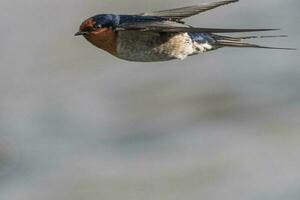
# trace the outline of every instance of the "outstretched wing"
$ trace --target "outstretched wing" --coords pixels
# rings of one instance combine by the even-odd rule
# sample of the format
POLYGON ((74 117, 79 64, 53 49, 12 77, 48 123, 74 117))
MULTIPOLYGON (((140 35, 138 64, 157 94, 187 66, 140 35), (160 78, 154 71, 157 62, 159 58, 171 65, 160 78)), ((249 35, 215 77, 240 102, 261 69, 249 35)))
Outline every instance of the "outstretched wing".
POLYGON ((164 21, 156 21, 140 22, 136 22, 124 23, 117 26, 115 30, 118 31, 127 31, 131 30, 140 31, 163 32, 193 32, 212 33, 221 33, 242 32, 249 32, 266 31, 279 30, 277 29, 230 29, 208 28, 194 27, 187 25, 183 24, 172 21, 162 20, 164 21))
POLYGON ((206 3, 199 5, 192 6, 179 8, 166 10, 150 12, 148 12, 140 14, 140 15, 145 16, 156 16, 173 20, 181 20, 181 19, 189 17, 215 8, 220 6, 232 3, 238 2, 240 0, 224 0, 226 1, 222 1, 216 2, 206 3))

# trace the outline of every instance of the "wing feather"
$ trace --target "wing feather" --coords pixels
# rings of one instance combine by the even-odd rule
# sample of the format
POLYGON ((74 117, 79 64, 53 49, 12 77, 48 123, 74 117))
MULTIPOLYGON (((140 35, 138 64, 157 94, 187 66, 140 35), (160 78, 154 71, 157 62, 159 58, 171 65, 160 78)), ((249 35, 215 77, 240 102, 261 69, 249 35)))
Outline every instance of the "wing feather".
POLYGON ((116 31, 126 31, 130 30, 141 31, 162 32, 193 32, 212 33, 224 33, 245 32, 253 32, 264 31, 268 31, 279 30, 277 29, 236 29, 208 28, 194 27, 172 21, 152 21, 148 22, 144 22, 126 23, 120 24, 117 28, 116 26, 116 31))
POLYGON ((237 2, 240 0, 223 0, 225 1, 220 1, 216 2, 206 3, 198 5, 191 6, 179 8, 164 10, 160 11, 148 12, 140 14, 140 15, 145 16, 156 16, 173 20, 180 20, 206 11, 228 4, 237 2))
POLYGON ((269 49, 286 50, 298 50, 295 48, 287 48, 275 47, 263 46, 255 44, 239 42, 232 41, 228 41, 224 40, 225 41, 217 41, 216 45, 218 45, 222 47, 236 47, 243 48, 241 47, 248 48, 260 48, 269 49))

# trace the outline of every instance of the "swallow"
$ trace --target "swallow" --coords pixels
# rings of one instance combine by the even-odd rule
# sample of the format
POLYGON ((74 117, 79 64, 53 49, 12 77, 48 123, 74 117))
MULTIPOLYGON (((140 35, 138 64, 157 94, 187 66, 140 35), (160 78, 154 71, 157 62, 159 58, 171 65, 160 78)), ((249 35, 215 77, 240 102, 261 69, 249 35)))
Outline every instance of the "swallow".
POLYGON ((210 28, 195 27, 187 24, 183 21, 184 19, 215 8, 240 1, 240 0, 226 0, 215 2, 173 9, 151 12, 147 12, 133 15, 99 14, 84 20, 75 36, 82 35, 91 43, 95 46, 106 51, 112 55, 128 61, 145 62, 166 61, 174 59, 184 59, 190 56, 226 47, 255 48, 293 50, 293 48, 283 48, 263 46, 244 42, 244 40, 255 38, 278 37, 286 37, 286 35, 268 36, 255 36, 237 37, 225 36, 221 33, 238 33, 247 32, 274 31, 280 29, 232 29, 210 28))

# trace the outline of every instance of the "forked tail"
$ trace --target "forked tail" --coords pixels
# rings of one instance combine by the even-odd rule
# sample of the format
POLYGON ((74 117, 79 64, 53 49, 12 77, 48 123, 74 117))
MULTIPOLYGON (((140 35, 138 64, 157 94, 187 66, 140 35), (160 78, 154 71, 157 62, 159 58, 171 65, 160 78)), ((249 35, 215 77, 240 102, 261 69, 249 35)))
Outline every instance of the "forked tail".
POLYGON ((270 38, 287 37, 287 35, 280 35, 262 36, 251 36, 239 37, 235 37, 216 35, 214 34, 213 36, 216 41, 215 45, 219 47, 230 47, 249 48, 259 48, 270 49, 289 50, 298 50, 295 48, 289 48, 275 47, 263 46, 255 44, 242 42, 244 41, 242 40, 261 38, 270 38))

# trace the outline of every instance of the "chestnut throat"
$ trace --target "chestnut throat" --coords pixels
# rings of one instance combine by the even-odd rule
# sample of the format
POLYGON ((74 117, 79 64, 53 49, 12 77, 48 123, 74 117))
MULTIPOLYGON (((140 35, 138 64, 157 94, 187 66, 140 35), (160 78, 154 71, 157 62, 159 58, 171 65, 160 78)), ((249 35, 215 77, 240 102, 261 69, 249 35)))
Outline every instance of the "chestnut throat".
POLYGON ((107 28, 103 28, 101 29, 93 32, 85 36, 86 39, 91 43, 97 47, 102 49, 108 52, 113 55, 116 55, 117 53, 117 32, 107 28))

